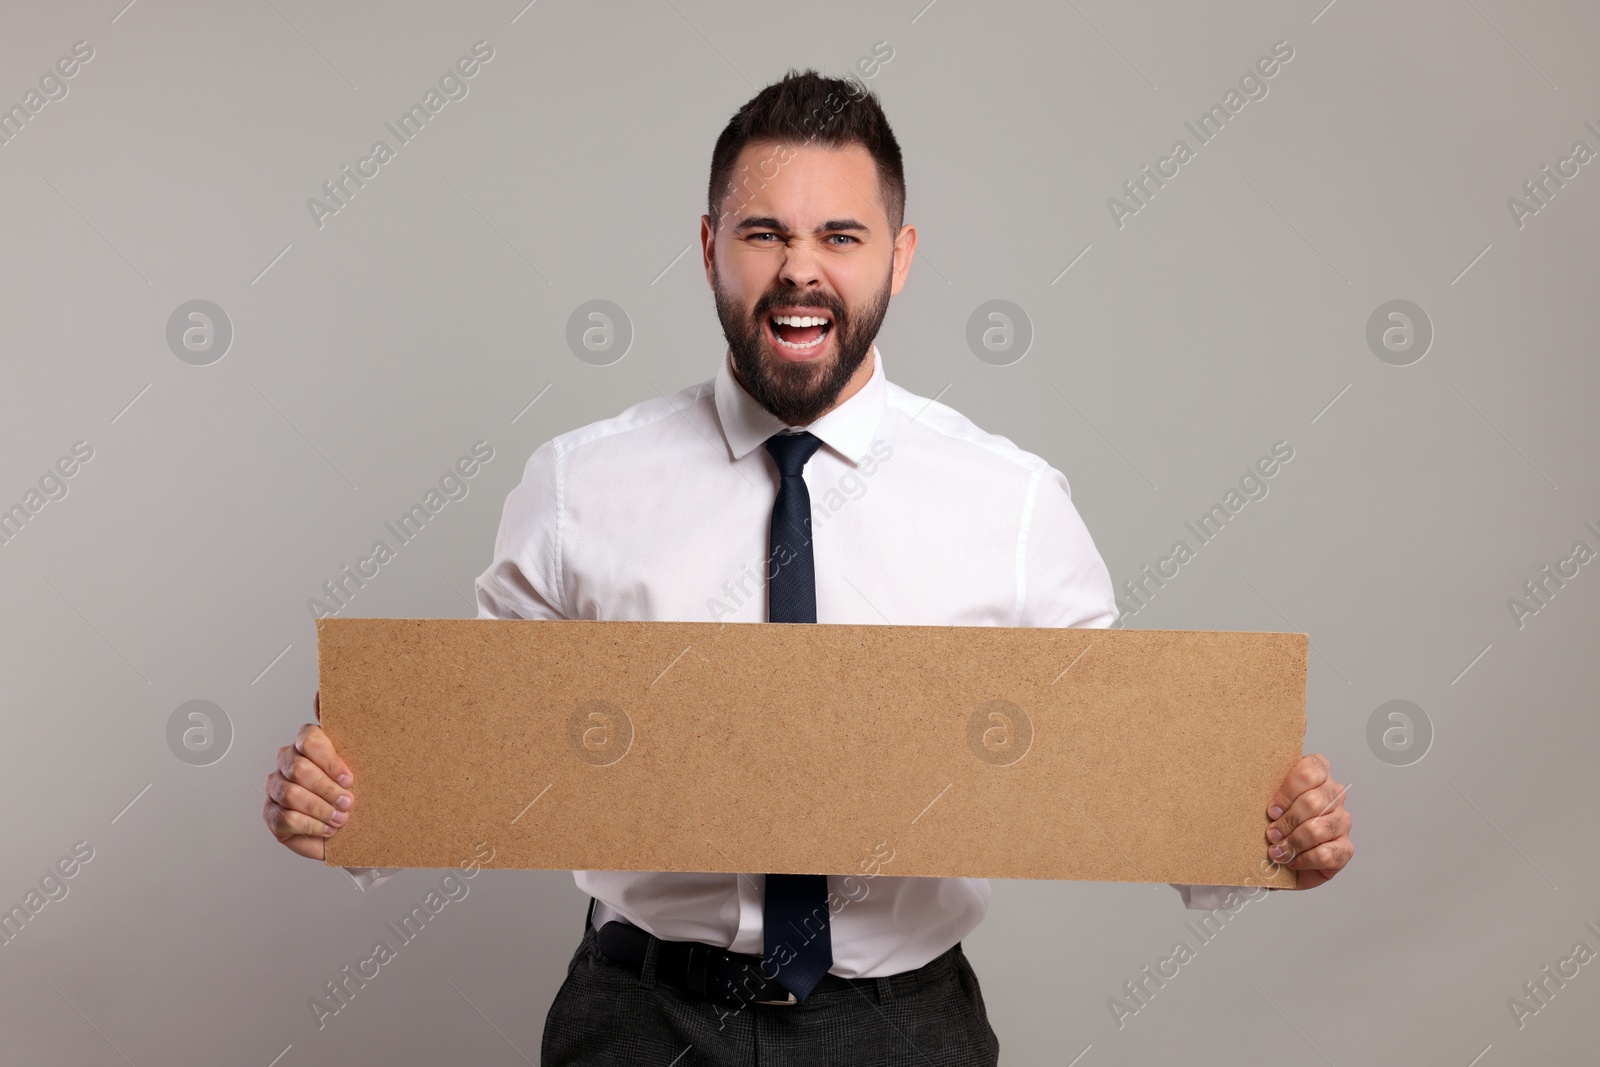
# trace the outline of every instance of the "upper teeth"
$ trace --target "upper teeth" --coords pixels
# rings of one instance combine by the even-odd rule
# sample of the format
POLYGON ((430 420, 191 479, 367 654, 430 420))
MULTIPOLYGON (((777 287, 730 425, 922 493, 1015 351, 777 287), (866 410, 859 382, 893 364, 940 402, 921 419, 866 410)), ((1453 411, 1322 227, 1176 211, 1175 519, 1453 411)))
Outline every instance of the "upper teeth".
POLYGON ((773 321, 777 324, 797 327, 816 326, 826 325, 829 320, 818 316, 780 315, 773 317, 773 321))

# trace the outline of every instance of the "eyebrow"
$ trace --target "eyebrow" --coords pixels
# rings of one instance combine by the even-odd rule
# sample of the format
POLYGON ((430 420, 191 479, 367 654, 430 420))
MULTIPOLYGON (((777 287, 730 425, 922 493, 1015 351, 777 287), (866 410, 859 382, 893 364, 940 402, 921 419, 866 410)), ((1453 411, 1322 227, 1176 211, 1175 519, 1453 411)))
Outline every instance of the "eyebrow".
MULTIPOLYGON (((788 226, 772 216, 748 217, 738 222, 734 228, 736 232, 754 229, 769 229, 788 232, 788 226)), ((852 230, 870 232, 869 227, 852 218, 827 220, 815 227, 814 234, 837 231, 852 230)))

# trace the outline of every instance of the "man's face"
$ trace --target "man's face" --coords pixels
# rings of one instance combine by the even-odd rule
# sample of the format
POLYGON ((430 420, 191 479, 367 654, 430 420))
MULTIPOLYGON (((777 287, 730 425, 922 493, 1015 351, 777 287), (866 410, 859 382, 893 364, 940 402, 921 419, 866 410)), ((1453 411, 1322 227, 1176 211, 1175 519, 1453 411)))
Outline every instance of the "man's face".
POLYGON ((863 365, 886 312, 890 296, 900 290, 915 242, 915 228, 903 227, 899 236, 891 234, 874 160, 859 144, 837 149, 754 142, 744 148, 733 171, 734 191, 725 198, 719 219, 702 218, 703 254, 718 313, 740 381, 762 406, 789 425, 806 425, 863 385, 872 368, 863 365))

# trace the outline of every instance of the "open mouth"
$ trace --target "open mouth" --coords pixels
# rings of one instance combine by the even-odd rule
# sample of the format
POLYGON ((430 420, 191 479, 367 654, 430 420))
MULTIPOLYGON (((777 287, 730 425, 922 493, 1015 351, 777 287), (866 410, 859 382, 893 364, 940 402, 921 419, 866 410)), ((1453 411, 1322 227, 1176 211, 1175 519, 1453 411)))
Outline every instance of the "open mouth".
POLYGON ((813 313, 797 314, 785 313, 767 316, 768 328, 779 351, 784 354, 801 355, 812 353, 820 349, 834 326, 830 315, 813 313))

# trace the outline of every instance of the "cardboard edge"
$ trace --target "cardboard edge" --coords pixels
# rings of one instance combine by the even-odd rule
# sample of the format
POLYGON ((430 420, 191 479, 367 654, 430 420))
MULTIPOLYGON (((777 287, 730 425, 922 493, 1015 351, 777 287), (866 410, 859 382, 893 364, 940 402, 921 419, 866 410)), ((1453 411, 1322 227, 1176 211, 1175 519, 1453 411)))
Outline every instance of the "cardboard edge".
MULTIPOLYGON (((343 621, 333 616, 325 616, 315 619, 316 645, 318 707, 320 708, 320 692, 326 683, 325 671, 326 665, 322 654, 327 628, 325 624, 343 621)), ((345 865, 335 862, 333 855, 334 847, 333 843, 337 835, 332 838, 325 838, 324 866, 348 871, 345 865)), ((323 727, 325 733, 329 732, 318 711, 318 724, 323 727)))

